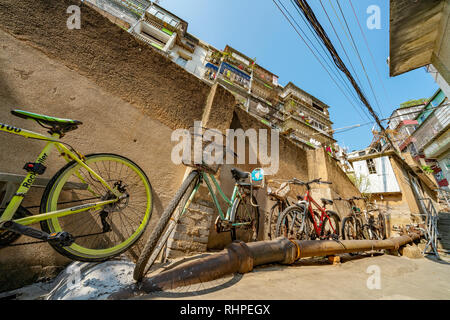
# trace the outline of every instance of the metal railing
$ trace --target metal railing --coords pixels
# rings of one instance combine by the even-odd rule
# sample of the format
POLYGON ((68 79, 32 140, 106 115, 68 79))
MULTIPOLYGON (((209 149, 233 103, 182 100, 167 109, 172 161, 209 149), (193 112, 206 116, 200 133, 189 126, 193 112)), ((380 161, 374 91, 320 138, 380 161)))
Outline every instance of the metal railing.
POLYGON ((437 246, 437 240, 439 236, 437 225, 438 225, 438 218, 439 220, 438 214, 430 198, 418 198, 426 212, 425 227, 425 234, 428 241, 424 249, 423 254, 429 253, 433 254, 437 257, 439 257, 437 246))

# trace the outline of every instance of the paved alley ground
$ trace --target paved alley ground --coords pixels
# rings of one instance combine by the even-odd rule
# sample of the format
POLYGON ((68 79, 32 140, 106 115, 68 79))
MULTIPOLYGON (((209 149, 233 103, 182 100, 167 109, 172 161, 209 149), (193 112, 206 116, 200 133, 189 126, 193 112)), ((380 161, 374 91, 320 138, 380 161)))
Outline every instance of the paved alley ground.
POLYGON ((253 272, 242 275, 238 275, 215 281, 216 285, 212 284, 194 285, 188 288, 176 289, 169 293, 157 293, 141 297, 141 299, 242 299, 263 300, 315 299, 450 299, 450 261, 437 261, 432 257, 428 258, 412 259, 404 257, 397 257, 385 254, 375 256, 365 255, 351 257, 347 255, 342 255, 342 263, 335 265, 329 265, 325 259, 306 259, 292 266, 270 265, 256 268, 253 272), (379 290, 375 278, 378 271, 380 276, 379 290))
MULTIPOLYGON (((368 254, 355 256, 341 255, 341 264, 331 265, 326 258, 304 259, 293 265, 287 266, 273 264, 257 267, 252 272, 242 275, 236 274, 206 283, 192 285, 188 287, 177 288, 166 292, 157 292, 136 298, 140 300, 184 299, 195 300, 285 300, 320 299, 327 300, 350 299, 374 300, 387 299, 427 299, 450 300, 450 259, 445 257, 439 261, 432 256, 416 259, 377 253, 372 256, 368 254)), ((13 291, 0 294, 0 298, 27 300, 45 299, 56 300, 105 300, 112 294, 133 283, 132 275, 134 264, 126 260, 112 260, 99 264, 74 262, 53 281, 46 283, 38 283, 13 291), (78 274, 73 270, 81 270, 78 274)), ((169 268, 181 262, 182 259, 165 266, 169 268)), ((155 273, 162 271, 160 267, 155 273)))

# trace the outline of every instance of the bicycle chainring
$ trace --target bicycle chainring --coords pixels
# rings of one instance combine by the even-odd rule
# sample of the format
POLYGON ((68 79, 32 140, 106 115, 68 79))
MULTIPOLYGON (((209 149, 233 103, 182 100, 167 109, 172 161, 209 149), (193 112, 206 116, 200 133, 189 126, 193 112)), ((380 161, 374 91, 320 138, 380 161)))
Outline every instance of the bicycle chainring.
POLYGON ((228 221, 221 219, 220 214, 216 219, 214 226, 215 226, 215 231, 218 233, 226 232, 231 230, 231 226, 229 222, 230 221, 228 221))

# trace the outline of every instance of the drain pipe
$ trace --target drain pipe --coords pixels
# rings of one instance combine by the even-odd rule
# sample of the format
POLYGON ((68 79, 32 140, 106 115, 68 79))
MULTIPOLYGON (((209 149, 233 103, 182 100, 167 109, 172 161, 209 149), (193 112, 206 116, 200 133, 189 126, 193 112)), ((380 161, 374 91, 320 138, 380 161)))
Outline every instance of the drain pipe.
POLYGON ((384 240, 346 240, 338 241, 328 240, 320 241, 312 240, 302 241, 279 238, 274 240, 245 243, 241 241, 234 242, 221 252, 183 264, 149 278, 145 278, 141 283, 137 283, 111 295, 108 299, 125 299, 157 291, 161 291, 194 284, 211 281, 233 273, 246 273, 252 271, 254 266, 272 263, 291 264, 300 258, 333 255, 345 253, 387 249, 388 250, 398 250, 401 246, 419 239, 422 235, 416 232, 410 234, 384 240))

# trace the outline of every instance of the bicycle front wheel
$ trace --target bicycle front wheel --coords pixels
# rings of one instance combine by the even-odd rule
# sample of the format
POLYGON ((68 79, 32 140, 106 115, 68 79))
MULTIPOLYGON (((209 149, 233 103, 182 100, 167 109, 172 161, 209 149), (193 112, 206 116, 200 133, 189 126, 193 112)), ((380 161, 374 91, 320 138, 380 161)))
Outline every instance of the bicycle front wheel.
MULTIPOLYGON (((106 182, 111 187, 125 196, 114 203, 98 208, 47 220, 41 221, 41 229, 48 233, 68 232, 75 238, 75 242, 68 246, 50 243, 54 249, 63 255, 74 260, 90 262, 103 261, 120 254, 128 249, 140 238, 149 222, 151 217, 153 206, 152 188, 149 180, 142 169, 132 161, 120 155, 102 153, 86 155, 84 163, 106 182)), ((89 171, 76 161, 71 161, 57 172, 48 184, 41 199, 40 212, 45 213, 75 207, 79 208, 97 202, 118 198, 89 171)))
POLYGON ((339 238, 340 232, 340 219, 338 214, 333 211, 327 210, 326 213, 328 217, 324 218, 323 225, 321 229, 321 238, 324 239, 336 240, 339 238))
MULTIPOLYGON (((252 205, 249 200, 243 200, 239 197, 237 197, 233 205, 234 219, 232 222, 231 233, 231 237, 233 241, 237 240, 241 240, 245 242, 252 242, 258 240, 259 228, 259 208, 252 205)), ((252 200, 253 204, 257 204, 256 199, 253 195, 252 200)))
MULTIPOLYGON (((200 172, 193 170, 183 182, 180 188, 175 195, 162 215, 157 225, 151 234, 144 247, 140 255, 135 267, 133 276, 136 281, 141 281, 147 272, 156 260, 163 245, 161 237, 163 233, 168 236, 171 230, 167 230, 169 226, 169 222, 178 208, 178 219, 194 189, 199 182, 200 172), (157 247, 159 248, 158 252, 154 251, 157 247)), ((165 238, 163 242, 168 241, 165 238)))
POLYGON ((301 240, 306 240, 310 239, 311 232, 312 232, 307 210, 304 205, 296 206, 298 205, 293 205, 284 210, 279 217, 276 228, 276 237, 283 236, 290 239, 301 240))

